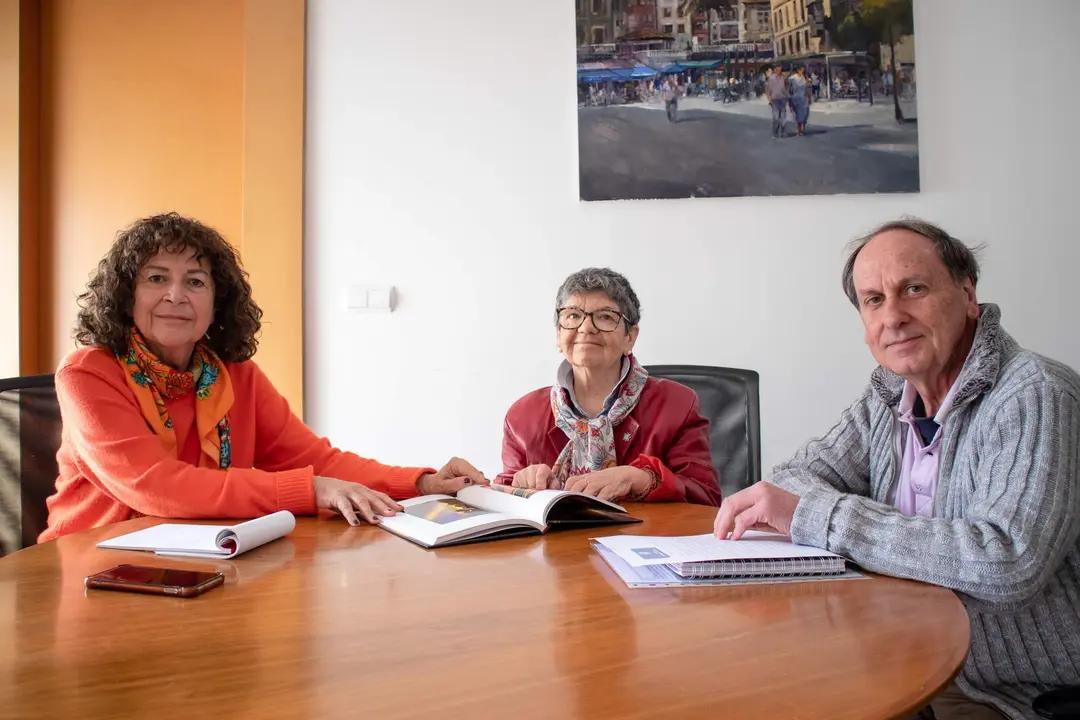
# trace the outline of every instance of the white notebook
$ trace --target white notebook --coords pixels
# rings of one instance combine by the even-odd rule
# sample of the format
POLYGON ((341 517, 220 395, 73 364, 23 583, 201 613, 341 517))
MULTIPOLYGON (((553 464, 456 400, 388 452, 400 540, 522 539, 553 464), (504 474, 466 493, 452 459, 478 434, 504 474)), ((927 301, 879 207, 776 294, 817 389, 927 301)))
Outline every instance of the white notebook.
POLYGON ((662 565, 683 578, 736 577, 793 577, 839 575, 846 572, 846 559, 826 550, 794 544, 787 537, 772 533, 749 531, 740 540, 720 540, 711 534, 673 537, 622 535, 598 538, 598 542, 632 567, 662 565))
POLYGON ((235 556, 287 535, 295 528, 295 518, 289 511, 280 511, 265 516, 231 526, 227 526, 166 523, 100 542, 97 547, 107 549, 150 551, 159 555, 226 558, 235 556))

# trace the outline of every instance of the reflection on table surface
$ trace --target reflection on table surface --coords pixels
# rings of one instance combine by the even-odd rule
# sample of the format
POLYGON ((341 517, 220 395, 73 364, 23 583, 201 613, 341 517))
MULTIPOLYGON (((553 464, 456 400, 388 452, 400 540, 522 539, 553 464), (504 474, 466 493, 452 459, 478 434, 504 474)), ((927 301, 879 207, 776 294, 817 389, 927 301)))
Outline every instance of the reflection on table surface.
POLYGON ((918 583, 884 579, 713 587, 628 589, 589 547, 590 537, 617 533, 686 535, 708 532, 716 510, 695 505, 630 505, 644 523, 426 550, 374 527, 350 527, 339 518, 301 518, 292 535, 229 560, 166 558, 145 553, 97 550, 95 542, 159 522, 149 517, 72 536, 0 559, 0 597, 10 600, 0 611, 0 715, 148 715, 164 709, 294 717, 376 716, 519 717, 886 717, 915 709, 952 678, 967 652, 968 617, 952 592, 918 583), (221 570, 226 585, 191 600, 84 589, 83 577, 119 563, 221 570))

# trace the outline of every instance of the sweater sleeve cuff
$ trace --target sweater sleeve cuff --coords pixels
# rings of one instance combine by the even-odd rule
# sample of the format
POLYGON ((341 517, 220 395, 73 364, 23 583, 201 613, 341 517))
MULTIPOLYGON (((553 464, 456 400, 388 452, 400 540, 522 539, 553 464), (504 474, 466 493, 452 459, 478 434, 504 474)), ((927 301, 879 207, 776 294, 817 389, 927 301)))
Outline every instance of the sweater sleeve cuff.
POLYGON ((842 497, 842 493, 831 489, 813 488, 801 496, 792 519, 791 530, 792 541, 797 544, 828 550, 829 529, 832 513, 842 497))
POLYGON ((665 467, 662 461, 658 458, 645 455, 640 455, 631 462, 628 466, 647 471, 652 481, 647 491, 641 496, 627 499, 642 501, 685 501, 685 493, 679 483, 677 476, 665 467))
POLYGON ((277 487, 277 505, 280 510, 286 510, 298 515, 308 515, 316 513, 316 508, 313 481, 314 473, 312 466, 290 470, 276 473, 277 487))
POLYGON ((422 475, 437 473, 437 470, 430 468, 412 468, 402 467, 394 470, 386 479, 385 493, 395 500, 409 499, 419 495, 416 483, 422 475))

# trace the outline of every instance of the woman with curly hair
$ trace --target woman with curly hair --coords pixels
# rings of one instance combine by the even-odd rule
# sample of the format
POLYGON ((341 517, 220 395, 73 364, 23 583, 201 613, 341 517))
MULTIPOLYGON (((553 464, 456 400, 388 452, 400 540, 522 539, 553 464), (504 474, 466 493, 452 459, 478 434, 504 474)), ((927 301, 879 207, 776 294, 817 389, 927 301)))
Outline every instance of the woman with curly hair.
POLYGON ((440 470, 389 466, 336 449, 304 425, 253 360, 262 313, 251 297, 251 288, 235 250, 212 228, 174 213, 144 218, 120 233, 81 295, 75 338, 80 347, 62 361, 55 377, 63 424, 56 493, 48 499, 49 524, 38 541, 143 515, 171 518, 244 518, 282 510, 311 515, 321 508, 340 513, 353 525, 403 509, 393 499, 433 493, 452 493, 469 484, 489 482, 469 463, 454 457, 440 470))

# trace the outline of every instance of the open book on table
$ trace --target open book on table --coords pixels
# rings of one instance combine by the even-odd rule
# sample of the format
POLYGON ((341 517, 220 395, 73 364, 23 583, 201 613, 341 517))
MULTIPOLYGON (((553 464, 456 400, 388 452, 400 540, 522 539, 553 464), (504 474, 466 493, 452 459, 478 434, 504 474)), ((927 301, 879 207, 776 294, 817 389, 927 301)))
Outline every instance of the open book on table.
POLYGON ((749 531, 739 540, 718 540, 713 534, 665 537, 621 535, 597 538, 598 552, 618 571, 622 565, 645 577, 654 566, 659 573, 684 579, 722 578, 729 579, 749 578, 799 579, 848 576, 861 577, 858 573, 848 571, 845 557, 817 548, 793 544, 789 538, 775 533, 749 531))
POLYGON ((445 495, 428 495, 402 501, 405 510, 395 515, 381 518, 379 523, 382 528, 424 547, 432 548, 464 543, 543 533, 553 528, 585 527, 640 522, 619 505, 580 493, 561 490, 532 490, 499 485, 468 487, 458 492, 456 497, 445 495))
POLYGON ((96 547, 107 549, 146 551, 154 552, 159 555, 212 558, 226 558, 235 556, 289 534, 295 527, 295 518, 289 511, 281 511, 231 526, 165 523, 100 542, 96 547))

